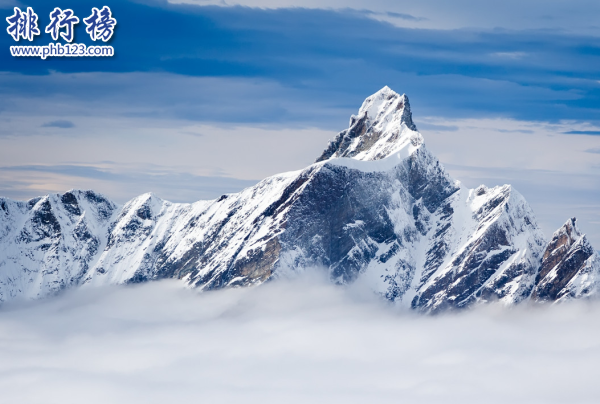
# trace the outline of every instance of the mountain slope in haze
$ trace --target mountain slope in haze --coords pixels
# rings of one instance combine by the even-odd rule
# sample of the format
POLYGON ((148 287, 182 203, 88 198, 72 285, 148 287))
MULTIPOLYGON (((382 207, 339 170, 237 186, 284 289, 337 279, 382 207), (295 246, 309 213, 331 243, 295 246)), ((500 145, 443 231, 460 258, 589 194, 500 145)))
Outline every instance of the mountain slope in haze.
POLYGON ((578 231, 570 230, 568 242, 547 243, 525 198, 510 186, 467 188, 452 178, 430 152, 412 120, 408 98, 385 87, 365 100, 357 115, 351 116, 349 128, 339 133, 313 165, 302 170, 276 175, 236 194, 224 195, 216 200, 184 204, 170 203, 148 193, 119 206, 91 191, 71 191, 22 202, 0 199, 0 300, 42 297, 68 287, 141 282, 172 277, 203 290, 253 285, 313 266, 326 268, 332 281, 341 284, 364 282, 376 292, 401 305, 428 312, 466 307, 479 302, 496 301, 511 305, 527 299, 553 300, 594 295, 600 262, 595 252, 581 261, 591 247, 572 241, 585 239, 578 231), (581 249, 555 262, 553 257, 573 248, 581 249))

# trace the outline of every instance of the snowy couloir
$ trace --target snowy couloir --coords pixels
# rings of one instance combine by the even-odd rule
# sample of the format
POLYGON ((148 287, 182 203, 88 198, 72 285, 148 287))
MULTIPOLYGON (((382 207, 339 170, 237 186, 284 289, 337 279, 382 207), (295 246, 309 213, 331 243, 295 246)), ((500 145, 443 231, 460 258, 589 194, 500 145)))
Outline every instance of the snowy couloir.
POLYGON ((509 306, 526 300, 561 301, 598 294, 600 274, 600 257, 577 228, 572 218, 547 241, 536 222, 534 214, 522 196, 509 185, 469 189, 450 177, 438 160, 428 150, 412 119, 408 98, 385 87, 365 100, 357 115, 351 116, 349 128, 339 133, 313 165, 302 170, 273 176, 236 194, 224 195, 216 200, 184 204, 170 203, 148 193, 120 206, 93 192, 73 190, 63 194, 53 194, 23 202, 0 198, 0 302, 15 298, 38 298, 72 287, 142 282, 167 278, 180 279, 188 285, 206 290, 259 284, 307 267, 325 267, 333 283, 365 282, 377 293, 398 304, 426 312, 465 307, 481 302, 498 301, 509 306))

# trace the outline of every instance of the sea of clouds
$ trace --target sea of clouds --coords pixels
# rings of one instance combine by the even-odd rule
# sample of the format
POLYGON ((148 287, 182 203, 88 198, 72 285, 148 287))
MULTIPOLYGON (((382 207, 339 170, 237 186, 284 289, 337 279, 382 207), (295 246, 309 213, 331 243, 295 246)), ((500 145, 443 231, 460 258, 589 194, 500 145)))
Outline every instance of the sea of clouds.
POLYGON ((6 304, 0 308, 0 403, 17 403, 301 403, 593 403, 599 398, 598 368, 600 361, 600 305, 587 302, 545 307, 521 307, 510 309, 493 306, 435 316, 420 315, 395 308, 359 288, 339 288, 310 273, 298 279, 272 282, 259 287, 202 293, 182 288, 180 282, 166 281, 134 286, 74 290, 46 300, 6 304))

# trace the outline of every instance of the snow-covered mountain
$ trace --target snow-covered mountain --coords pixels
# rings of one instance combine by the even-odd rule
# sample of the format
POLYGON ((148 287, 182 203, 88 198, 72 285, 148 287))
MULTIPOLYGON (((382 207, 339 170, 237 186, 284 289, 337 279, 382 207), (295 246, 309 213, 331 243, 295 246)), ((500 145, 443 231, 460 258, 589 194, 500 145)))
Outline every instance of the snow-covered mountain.
POLYGON ((119 206, 93 191, 71 191, 20 202, 0 198, 0 302, 19 297, 38 298, 69 287, 139 282, 173 277, 200 289, 253 285, 311 267, 325 267, 334 283, 365 282, 376 292, 401 305, 428 312, 465 307, 481 302, 496 301, 511 305, 527 299, 555 301, 595 294, 600 273, 600 258, 576 228, 574 218, 559 230, 548 245, 525 198, 510 186, 468 189, 451 177, 427 148, 413 121, 408 98, 385 87, 365 100, 357 115, 351 116, 349 128, 339 133, 313 165, 302 170, 273 176, 236 194, 225 195, 215 200, 184 204, 170 203, 148 193, 119 206))

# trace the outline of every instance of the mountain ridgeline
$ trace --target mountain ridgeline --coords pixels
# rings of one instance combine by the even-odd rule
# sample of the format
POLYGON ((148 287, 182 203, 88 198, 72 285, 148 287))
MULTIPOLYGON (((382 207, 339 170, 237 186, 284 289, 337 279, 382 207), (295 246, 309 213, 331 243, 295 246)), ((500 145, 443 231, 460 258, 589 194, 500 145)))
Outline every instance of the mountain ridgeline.
POLYGON ((16 298, 41 298, 72 287, 145 282, 170 277, 204 290, 255 285, 312 267, 324 268, 333 283, 342 284, 362 282, 387 299, 422 312, 436 312, 495 301, 509 306, 527 300, 553 302, 590 297, 598 293, 600 274, 600 257, 571 219, 547 241, 525 199, 509 185, 469 189, 450 177, 438 160, 428 150, 412 119, 408 98, 385 87, 365 100, 357 115, 351 116, 349 128, 337 134, 314 164, 302 170, 273 176, 241 192, 190 204, 170 203, 148 193, 119 206, 96 192, 72 190, 64 194, 53 194, 23 202, 0 198, 0 302, 16 298))

